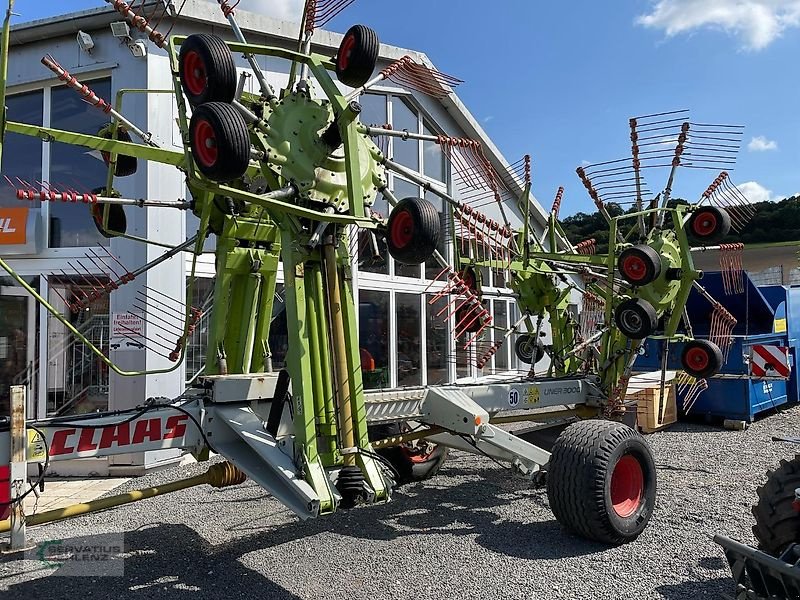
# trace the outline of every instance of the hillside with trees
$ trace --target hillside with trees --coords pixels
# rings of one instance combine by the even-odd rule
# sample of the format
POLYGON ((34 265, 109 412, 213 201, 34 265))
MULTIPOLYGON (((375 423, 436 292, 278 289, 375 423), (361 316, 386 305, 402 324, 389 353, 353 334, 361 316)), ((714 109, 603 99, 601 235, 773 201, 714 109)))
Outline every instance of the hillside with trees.
MULTIPOLYGON (((732 233, 723 242, 743 242, 747 244, 794 241, 800 241, 800 196, 793 196, 777 202, 761 202, 752 204, 757 213, 740 234, 732 233)), ((598 252, 606 252, 608 247, 608 225, 599 212, 589 213, 580 212, 561 220, 561 224, 570 240, 574 243, 591 238, 597 239, 598 252)), ((608 203, 606 207, 611 216, 619 216, 625 212, 629 213, 634 212, 633 207, 624 212, 620 204, 608 203)), ((684 202, 676 198, 675 203, 684 202)))

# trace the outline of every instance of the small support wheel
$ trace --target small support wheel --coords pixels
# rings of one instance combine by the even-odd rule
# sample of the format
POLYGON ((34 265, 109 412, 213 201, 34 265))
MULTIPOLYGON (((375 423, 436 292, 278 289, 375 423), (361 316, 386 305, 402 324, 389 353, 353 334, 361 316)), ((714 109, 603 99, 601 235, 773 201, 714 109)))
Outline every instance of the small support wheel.
POLYGON ((378 58, 380 43, 376 32, 370 28, 363 25, 354 25, 346 33, 337 53, 335 68, 338 80, 350 87, 357 88, 367 83, 373 74, 378 58))
POLYGON ((532 334, 525 334, 518 337, 514 347, 516 355, 520 361, 529 364, 537 364, 545 355, 544 345, 541 339, 532 334))
POLYGON ((433 204, 426 200, 417 198, 407 198, 399 201, 390 214, 387 225, 388 232, 387 239, 387 244, 390 255, 400 263, 411 265, 421 264, 431 257, 438 245, 440 234, 440 221, 439 216, 433 204))
MULTIPOLYGON (((119 154, 116 157, 116 164, 114 174, 117 177, 124 177, 132 175, 136 173, 138 166, 138 158, 131 156, 119 154)), ((133 141, 127 131, 123 127, 118 127, 115 140, 125 142, 133 141)), ((98 135, 103 138, 108 139, 112 139, 111 128, 106 126, 98 135)), ((106 166, 110 165, 111 152, 101 151, 101 155, 106 166)))
POLYGON ((617 308, 615 312, 615 322, 620 331, 628 338, 640 340, 645 338, 652 334, 656 329, 658 325, 658 319, 656 311, 650 303, 643 299, 639 298, 634 298, 623 301, 617 308))
POLYGON ((690 217, 687 223, 688 227, 688 233, 696 240, 706 244, 719 242, 730 232, 731 226, 731 219, 729 213, 723 209, 713 206, 705 206, 695 211, 690 217))
POLYGON ((753 528, 753 532, 759 544, 759 549, 776 557, 780 556, 790 544, 800 541, 800 512, 795 502, 795 490, 800 487, 800 454, 792 460, 781 460, 780 465, 776 470, 767 472, 767 480, 765 484, 757 488, 758 502, 752 509, 756 524, 753 528))
POLYGON ((660 256, 656 250, 649 246, 644 244, 634 246, 626 249, 621 253, 618 260, 619 270, 622 277, 629 283, 635 286, 643 286, 653 282, 660 276, 662 269, 662 265, 660 256))
POLYGON ((204 34, 192 34, 181 44, 179 56, 179 76, 184 93, 192 107, 211 102, 231 103, 235 96, 237 87, 237 72, 233 56, 229 48, 219 36, 204 34))
POLYGON ((698 339, 689 341, 685 344, 681 356, 681 364, 684 370, 690 375, 697 378, 704 378, 712 376, 718 373, 721 369, 723 365, 723 356, 720 348, 714 343, 707 340, 698 339))
POLYGON ((565 527, 584 537, 608 544, 618 545, 633 541, 644 530, 653 512, 656 494, 656 469, 649 446, 639 433, 622 423, 600 420, 588 420, 575 423, 566 428, 555 442, 547 471, 547 492, 550 505, 557 520, 565 527))
MULTIPOLYGON (((436 475, 447 458, 449 448, 423 440, 380 449, 376 451, 391 463, 399 475, 398 485, 402 485, 427 480, 436 475)), ((410 429, 405 422, 403 423, 393 423, 371 426, 368 433, 372 441, 397 436, 410 429)))
MULTIPOLYGON (((90 213, 94 223, 99 233, 106 238, 110 239, 125 234, 127 230, 127 221, 123 206, 116 204, 103 204, 95 203, 90 206, 90 213), (104 212, 107 212, 107 228, 103 226, 104 218, 104 212)), ((93 194, 103 196, 116 196, 118 192, 112 191, 109 195, 104 188, 97 188, 91 191, 93 194)))
POLYGON ((466 266, 463 270, 459 272, 459 275, 467 287, 468 288, 477 295, 480 295, 480 289, 478 273, 475 268, 471 266, 466 266))
POLYGON ((195 163, 202 174, 212 181, 221 182, 231 181, 243 176, 249 166, 250 156, 250 141, 247 126, 241 114, 229 104, 218 102, 199 105, 193 113, 190 124, 190 144, 195 163))

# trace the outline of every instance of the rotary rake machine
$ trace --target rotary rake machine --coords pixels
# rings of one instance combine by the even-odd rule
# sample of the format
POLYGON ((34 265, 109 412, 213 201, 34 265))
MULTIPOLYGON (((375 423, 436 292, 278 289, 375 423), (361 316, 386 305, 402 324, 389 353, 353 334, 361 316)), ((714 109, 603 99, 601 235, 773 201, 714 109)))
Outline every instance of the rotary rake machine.
MULTIPOLYGON (((149 18, 121 0, 105 0, 169 56, 183 150, 168 149, 121 113, 121 93, 113 107, 48 55, 42 64, 111 120, 96 136, 13 122, 2 115, 2 130, 100 151, 108 166, 107 185, 91 191, 16 179, 19 199, 87 204, 101 234, 153 243, 126 233, 125 207, 190 210, 200 218, 197 234, 140 268, 129 271, 112 252, 92 254, 85 259, 109 275, 91 284, 92 292, 66 303, 73 309, 135 281, 141 274, 182 253, 201 254, 209 234, 216 234, 216 275, 205 372, 181 397, 168 401, 151 400, 133 410, 24 422, 24 403, 15 402, 10 426, 0 430, 0 465, 10 463, 12 522, 23 523, 22 499, 31 492, 26 483, 25 460, 45 461, 180 447, 203 459, 213 450, 234 465, 215 485, 237 484, 246 474, 303 519, 358 505, 387 502, 397 484, 432 476, 449 446, 510 463, 516 472, 532 477, 546 470, 549 501, 558 520, 581 535, 615 545, 633 540, 647 526, 655 501, 655 467, 647 444, 631 427, 600 417, 616 415, 639 344, 648 335, 679 338, 686 297, 701 275, 693 266, 687 232, 706 244, 727 232, 729 213, 717 206, 671 206, 668 202, 673 174, 688 154, 688 123, 680 122, 667 189, 645 207, 636 124, 632 122, 633 156, 625 166, 633 171, 637 212, 611 218, 600 196, 612 170, 579 169, 579 175, 609 224, 611 243, 606 254, 593 254, 593 241, 571 245, 558 223, 559 193, 543 235, 534 232, 529 159, 501 173, 493 168, 476 141, 418 134, 359 122, 359 94, 387 79, 433 97, 444 98, 459 81, 407 56, 375 74, 379 45, 375 31, 357 24, 346 33, 334 59, 310 51, 314 31, 348 5, 348 0, 307 1, 296 51, 248 43, 235 18, 235 4, 219 1, 236 41, 205 34, 173 35, 157 31, 163 16, 149 18), (432 285, 434 301, 481 368, 513 334, 518 356, 534 364, 549 354, 550 366, 542 377, 532 371, 500 381, 366 392, 362 379, 348 237, 353 227, 385 239, 390 255, 401 264, 436 261, 442 270, 432 285), (462 199, 393 160, 378 146, 389 137, 439 143, 459 173, 462 199), (139 160, 171 165, 184 175, 191 201, 126 199, 114 190, 114 180, 134 173, 139 160), (523 317, 512 327, 496 328, 482 302, 481 271, 485 268, 507 272, 523 317), (268 340, 278 270, 283 269, 289 340, 286 369, 272 373, 268 340), (396 198, 388 185, 387 170, 402 175, 444 200, 452 215, 453 265, 438 249, 448 233, 431 202, 417 198, 396 198), (558 426, 564 430, 554 445, 532 443, 497 426, 522 421, 533 422, 527 434, 558 426), (258 64, 259 55, 291 62, 287 87, 274 91, 258 64), (260 91, 247 93, 233 55, 244 56, 260 91), (386 219, 371 210, 378 192, 394 207, 386 219), (584 309, 577 319, 568 310, 570 293, 584 296, 584 309), (515 230, 508 220, 514 197, 523 225, 515 230), (553 332, 553 343, 545 347, 540 336, 546 317, 553 332), (502 224, 479 210, 489 202, 497 207, 502 224), (13 442, 28 430, 38 432, 31 443, 13 442), (496 342, 482 340, 494 328, 496 342)), ((199 310, 173 298, 172 313, 183 314, 173 338, 154 319, 146 323, 146 340, 174 364, 156 371, 128 372, 116 365, 0 258, 0 266, 119 376, 149 375, 175 369, 183 359, 187 339, 200 316, 199 310)), ((686 371, 700 378, 718 369, 721 349, 713 341, 697 340, 686 350, 686 371)), ((11 0, 4 25, 0 106, 4 106, 11 0)), ((704 197, 741 203, 720 191, 728 179, 722 176, 704 197)), ((704 126, 692 133, 692 144, 711 128, 704 126)))

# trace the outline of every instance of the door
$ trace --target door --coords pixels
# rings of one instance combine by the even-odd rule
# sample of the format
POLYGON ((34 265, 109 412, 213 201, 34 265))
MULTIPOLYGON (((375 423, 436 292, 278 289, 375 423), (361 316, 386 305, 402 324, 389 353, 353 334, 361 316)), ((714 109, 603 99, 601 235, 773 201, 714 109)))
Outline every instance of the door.
POLYGON ((26 385, 28 389, 29 406, 27 408, 29 416, 36 416, 33 410, 35 394, 34 369, 35 345, 35 314, 34 299, 24 290, 19 288, 0 286, 0 417, 10 415, 10 387, 14 385, 26 385))

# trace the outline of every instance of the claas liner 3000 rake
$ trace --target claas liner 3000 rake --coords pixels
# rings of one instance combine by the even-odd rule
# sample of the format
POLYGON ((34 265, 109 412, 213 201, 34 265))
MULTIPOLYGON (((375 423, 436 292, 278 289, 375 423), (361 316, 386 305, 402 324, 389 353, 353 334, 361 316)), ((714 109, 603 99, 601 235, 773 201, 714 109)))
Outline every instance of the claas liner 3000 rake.
MULTIPOLYGON (((546 473, 550 504, 560 523, 583 536, 613 544, 629 542, 643 531, 654 508, 656 477, 651 451, 638 433, 617 421, 633 362, 643 338, 692 339, 683 304, 701 274, 693 266, 687 231, 704 244, 723 236, 730 226, 730 215, 717 206, 667 204, 675 170, 690 153, 685 114, 642 119, 640 129, 660 128, 661 143, 677 127, 665 166, 672 168, 666 191, 643 206, 646 189, 640 174, 650 157, 664 159, 664 152, 639 154, 637 123, 631 122, 634 155, 623 164, 578 170, 588 191, 608 221, 612 240, 607 254, 595 255, 592 240, 572 246, 557 223, 560 192, 541 239, 531 227, 530 160, 520 161, 520 169, 498 174, 475 141, 414 134, 360 123, 358 94, 386 79, 442 99, 458 81, 406 56, 374 76, 379 45, 376 33, 360 24, 348 30, 334 59, 310 52, 313 32, 350 2, 307 0, 296 51, 249 44, 236 23, 234 5, 219 2, 237 40, 233 43, 212 35, 171 36, 122 0, 106 0, 169 55, 183 152, 167 149, 101 98, 48 55, 41 62, 59 78, 112 119, 98 135, 85 135, 9 121, 2 115, 2 130, 99 150, 109 166, 107 186, 91 191, 17 180, 19 199, 86 203, 104 236, 125 236, 125 210, 153 206, 193 211, 201 221, 196 235, 141 268, 129 272, 113 254, 90 258, 107 267, 110 283, 99 282, 87 297, 67 304, 74 308, 130 282, 143 272, 182 252, 201 253, 208 235, 216 234, 216 278, 205 371, 193 386, 174 401, 150 401, 131 411, 34 421, 13 423, 0 433, 0 465, 9 464, 9 434, 22 427, 38 432, 40 449, 28 448, 29 460, 46 461, 180 447, 203 459, 213 450, 240 470, 220 483, 240 482, 242 471, 303 519, 358 505, 388 502, 395 485, 432 475, 450 446, 511 463, 516 472, 532 477, 546 473), (473 345, 480 368, 513 333, 519 358, 533 364, 549 354, 551 364, 544 377, 531 373, 501 382, 364 392, 351 280, 348 232, 354 226, 365 232, 373 247, 383 239, 395 261, 412 265, 435 259, 442 267, 433 300, 465 346, 473 345), (425 178, 388 158, 378 145, 389 136, 439 143, 476 199, 484 194, 498 204, 504 223, 487 218, 473 203, 456 200, 425 178), (114 189, 115 178, 135 172, 138 159, 172 165, 184 174, 192 202, 124 199, 114 189), (507 271, 523 318, 510 327, 495 328, 483 304, 479 275, 484 267, 507 271), (397 199, 387 185, 387 169, 403 175, 443 199, 450 209, 455 261, 451 266, 438 250, 445 235, 432 203, 416 198, 397 199), (285 369, 272 374, 268 339, 278 268, 283 269, 290 344, 285 369), (628 178, 639 210, 613 219, 604 208, 602 182, 628 178), (532 431, 558 426, 564 429, 553 446, 539 447, 497 426, 518 421, 533 421, 532 431), (261 55, 292 62, 288 86, 276 94, 255 61, 261 55), (246 93, 233 56, 245 56, 261 92, 246 93), (503 210, 510 196, 516 201, 524 225, 512 230, 503 210), (370 210, 378 192, 394 207, 387 219, 370 210), (570 293, 584 294, 584 309, 577 318, 568 311, 570 293), (552 324, 553 342, 545 347, 541 335, 545 318, 552 324), (343 94, 330 73, 353 91, 343 94), (491 327, 496 341, 482 341, 491 327)), ((685 351, 685 370, 699 382, 720 367, 725 318, 714 340, 694 340, 685 351)), ((120 376, 149 374, 122 371, 0 258, 0 266, 120 376)), ((200 313, 186 303, 181 336, 164 353, 177 366, 200 313)), ((9 504, 17 510, 30 488, 15 456, 9 504)), ((0 99, 4 101, 11 5, 4 26, 0 99)), ((727 178, 722 175, 703 197, 710 199, 727 178)), ((604 197, 619 201, 618 185, 604 197)))

